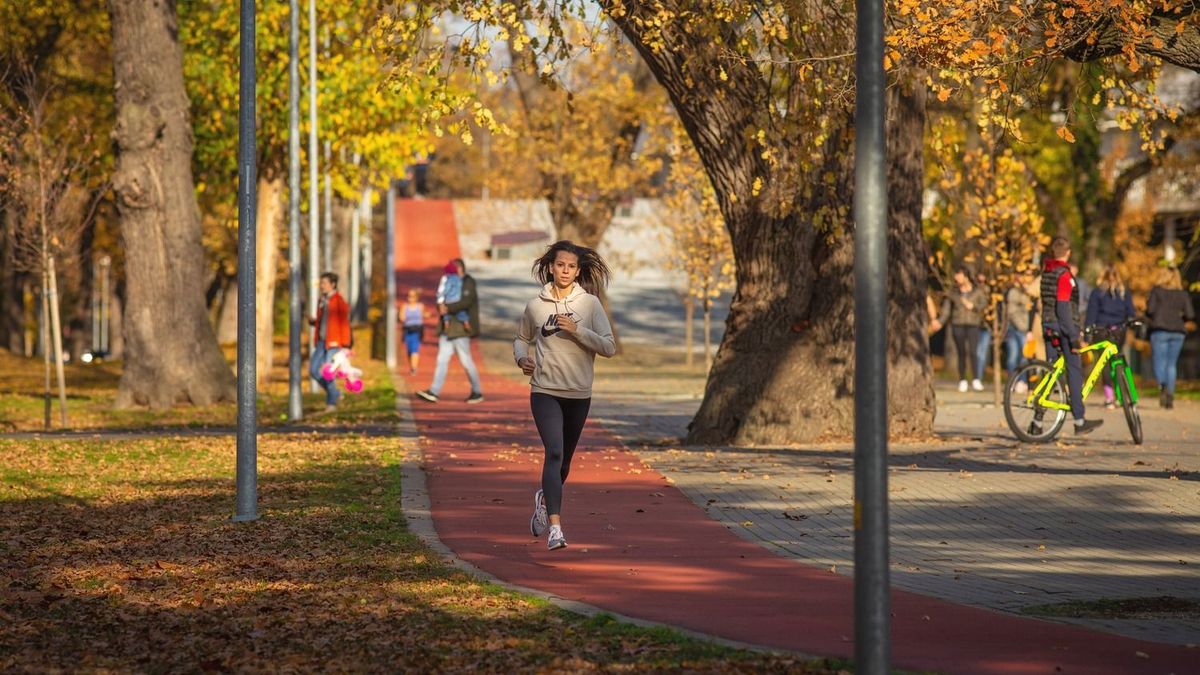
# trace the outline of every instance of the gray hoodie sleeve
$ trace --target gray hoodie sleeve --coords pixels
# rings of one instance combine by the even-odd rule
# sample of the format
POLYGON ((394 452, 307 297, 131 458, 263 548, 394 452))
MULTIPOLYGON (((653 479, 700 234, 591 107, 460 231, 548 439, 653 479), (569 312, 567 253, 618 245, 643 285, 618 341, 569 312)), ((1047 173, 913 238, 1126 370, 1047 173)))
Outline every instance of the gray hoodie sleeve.
POLYGON ((598 299, 593 299, 591 303, 592 307, 590 323, 594 330, 580 325, 574 337, 581 345, 604 357, 613 357, 616 352, 615 340, 612 331, 611 325, 602 305, 598 299))
POLYGON ((521 359, 529 355, 529 349, 534 339, 535 333, 529 308, 527 307, 518 321, 517 332, 513 345, 513 352, 515 361, 519 363, 521 359))

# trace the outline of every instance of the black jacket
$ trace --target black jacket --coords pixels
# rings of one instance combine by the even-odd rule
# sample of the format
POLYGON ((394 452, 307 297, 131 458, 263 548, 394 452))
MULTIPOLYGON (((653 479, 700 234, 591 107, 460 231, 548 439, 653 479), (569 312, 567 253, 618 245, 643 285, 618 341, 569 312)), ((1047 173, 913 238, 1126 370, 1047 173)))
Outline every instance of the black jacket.
POLYGON ((1147 315, 1149 319, 1149 328, 1151 332, 1158 331, 1185 332, 1185 321, 1194 321, 1195 315, 1189 294, 1184 290, 1155 287, 1150 292, 1147 304, 1147 315))
POLYGON ((462 293, 459 301, 446 304, 449 316, 440 333, 450 338, 469 337, 477 337, 480 333, 479 307, 476 284, 472 276, 464 274, 462 293), (467 310, 468 316, 469 330, 454 316, 458 311, 467 310))

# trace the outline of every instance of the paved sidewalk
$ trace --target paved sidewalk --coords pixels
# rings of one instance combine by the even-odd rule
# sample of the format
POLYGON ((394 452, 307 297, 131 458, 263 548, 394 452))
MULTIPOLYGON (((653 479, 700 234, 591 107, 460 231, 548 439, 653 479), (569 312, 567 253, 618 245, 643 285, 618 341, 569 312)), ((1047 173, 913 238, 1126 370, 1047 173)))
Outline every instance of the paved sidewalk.
MULTIPOLYGON (((896 587, 983 608, 1016 612, 1025 607, 1069 601, 1170 595, 1200 600, 1200 406, 1185 401, 1171 413, 1148 404, 1142 414, 1148 442, 1140 449, 1130 443, 1120 411, 1104 414, 1106 426, 1085 441, 1064 434, 1058 443, 1046 446, 1020 445, 1009 435, 1000 410, 983 404, 990 396, 939 389, 940 408, 936 426, 943 442, 926 446, 900 445, 892 448, 890 477, 892 579, 896 587)), ((844 445, 785 449, 685 448, 677 444, 699 402, 692 400, 647 402, 639 397, 597 399, 592 416, 636 449, 639 456, 670 479, 702 509, 741 536, 789 558, 851 576, 853 569, 852 510, 853 477, 852 448, 844 445)), ((1143 639, 1182 644, 1200 643, 1200 615, 1190 617, 1068 621, 1143 639)))
MULTIPOLYGON (((486 403, 470 407, 461 400, 469 393, 460 373, 452 373, 441 404, 414 403, 413 410, 421 440, 435 527, 441 540, 465 560, 505 580, 625 614, 752 643, 811 654, 847 657, 853 655, 852 580, 821 565, 802 565, 730 533, 720 522, 709 517, 663 476, 620 445, 599 425, 588 425, 572 472, 564 520, 572 546, 554 554, 525 531, 540 465, 540 451, 527 408, 528 387, 485 371, 486 403)), ((1200 657, 1195 650, 1100 634, 1077 628, 948 603, 928 596, 898 591, 893 594, 895 661, 901 667, 963 673, 1012 672, 1189 672, 1200 657)), ((406 379, 410 391, 422 386, 428 374, 406 379)))

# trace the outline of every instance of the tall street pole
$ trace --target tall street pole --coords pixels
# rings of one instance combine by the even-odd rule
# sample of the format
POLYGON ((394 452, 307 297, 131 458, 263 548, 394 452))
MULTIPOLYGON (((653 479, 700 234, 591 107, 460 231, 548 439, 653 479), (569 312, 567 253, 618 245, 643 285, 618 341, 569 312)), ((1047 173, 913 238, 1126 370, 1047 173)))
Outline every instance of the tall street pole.
POLYGON ((885 109, 885 75, 883 67, 883 41, 884 19, 883 0, 857 0, 856 123, 855 185, 854 192, 855 243, 854 273, 855 287, 855 495, 854 502, 855 550, 855 650, 856 672, 868 675, 882 675, 890 671, 890 600, 888 560, 887 425, 887 207, 885 109))
POLYGON ((257 178, 255 125, 256 121, 255 98, 256 75, 255 62, 255 0, 241 0, 240 29, 238 196, 238 224, 237 392, 236 507, 235 521, 257 520, 256 373, 256 309, 255 305, 256 245, 256 184, 257 178))
POLYGON ((289 73, 289 249, 288 253, 289 269, 289 347, 288 366, 289 370, 288 411, 289 420, 294 422, 303 419, 302 396, 301 337, 303 309, 302 300, 303 286, 301 276, 300 227, 300 146, 299 113, 300 86, 299 79, 299 11, 298 0, 290 0, 289 73))
POLYGON ((389 179, 388 190, 386 198, 386 207, 385 268, 384 272, 386 284, 385 334, 386 338, 385 355, 386 364, 389 369, 393 369, 397 366, 396 339, 396 324, 397 320, 396 309, 395 248, 395 203, 396 188, 394 180, 389 179))
MULTIPOLYGON (((309 118, 310 128, 308 153, 309 169, 309 304, 306 312, 308 316, 315 316, 318 303, 318 289, 320 274, 320 246, 318 192, 317 92, 317 21, 315 5, 316 0, 308 0, 309 18, 309 118)), ((310 379, 310 387, 313 392, 319 391, 319 383, 314 379, 310 379)))
MULTIPOLYGON (((323 145, 323 155, 324 161, 322 166, 323 170, 323 237, 322 246, 324 271, 331 271, 333 267, 332 245, 333 237, 332 208, 332 194, 329 167, 331 163, 331 143, 327 138, 323 145)), ((346 280, 339 280, 342 285, 346 280)))

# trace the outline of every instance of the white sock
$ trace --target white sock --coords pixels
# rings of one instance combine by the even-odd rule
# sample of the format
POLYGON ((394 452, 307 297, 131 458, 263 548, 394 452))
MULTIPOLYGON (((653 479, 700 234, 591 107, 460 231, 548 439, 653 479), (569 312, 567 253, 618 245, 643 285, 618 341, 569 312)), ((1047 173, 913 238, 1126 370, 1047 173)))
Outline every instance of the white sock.
POLYGON ((561 535, 562 533, 561 525, 551 525, 549 531, 552 536, 555 533, 561 535))
POLYGON ((1085 423, 1086 419, 1078 419, 1074 421, 1074 423, 1076 427, 1082 427, 1085 423))

